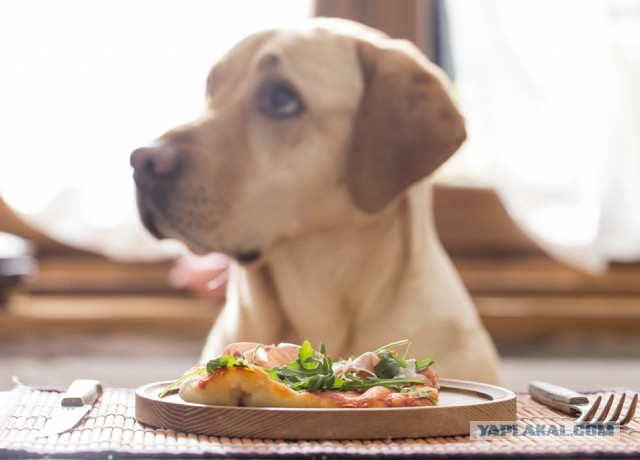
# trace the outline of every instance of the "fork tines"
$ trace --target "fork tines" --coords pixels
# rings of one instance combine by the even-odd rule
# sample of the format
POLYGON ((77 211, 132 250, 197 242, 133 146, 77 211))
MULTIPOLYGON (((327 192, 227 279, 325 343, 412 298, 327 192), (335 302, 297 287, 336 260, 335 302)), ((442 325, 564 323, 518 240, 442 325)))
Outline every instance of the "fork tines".
POLYGON ((611 394, 608 398, 600 414, 596 417, 597 411, 602 400, 602 396, 598 396, 591 406, 576 422, 579 426, 598 422, 609 423, 616 423, 622 426, 629 424, 633 420, 638 402, 638 394, 634 394, 630 404, 625 415, 621 417, 627 395, 623 393, 613 413, 607 418, 614 401, 615 395, 611 394))

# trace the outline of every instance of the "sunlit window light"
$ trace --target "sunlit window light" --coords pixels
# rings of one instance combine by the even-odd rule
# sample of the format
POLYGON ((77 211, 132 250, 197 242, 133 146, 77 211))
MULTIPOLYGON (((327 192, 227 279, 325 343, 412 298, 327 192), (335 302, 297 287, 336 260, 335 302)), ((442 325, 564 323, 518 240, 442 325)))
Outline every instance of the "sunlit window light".
POLYGON ((0 194, 14 209, 40 224, 45 219, 50 234, 83 244, 79 235, 74 235, 72 223, 81 232, 85 226, 99 232, 115 228, 134 215, 133 184, 128 156, 135 147, 146 144, 169 128, 196 118, 202 106, 206 74, 214 62, 240 39, 255 31, 308 17, 311 11, 311 0, 279 0, 266 2, 257 0, 214 1, 210 0, 164 0, 160 1, 130 0, 89 1, 85 0, 8 0, 0 3, 0 123, 3 133, 0 151, 0 194))

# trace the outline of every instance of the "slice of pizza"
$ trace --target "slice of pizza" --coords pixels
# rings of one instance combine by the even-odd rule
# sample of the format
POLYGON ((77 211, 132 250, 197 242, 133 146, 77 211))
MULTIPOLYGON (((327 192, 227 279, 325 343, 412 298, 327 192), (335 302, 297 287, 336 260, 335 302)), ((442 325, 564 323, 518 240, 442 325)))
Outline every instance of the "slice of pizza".
POLYGON ((307 340, 300 346, 286 343, 266 346, 255 343, 237 343, 227 346, 220 357, 193 368, 161 393, 161 397, 179 387, 179 395, 185 402, 225 406, 309 408, 371 408, 432 406, 438 403, 438 374, 432 369, 433 359, 429 358, 418 361, 401 356, 393 349, 410 344, 405 340, 382 347, 378 350, 335 362, 326 354, 315 351, 307 340))

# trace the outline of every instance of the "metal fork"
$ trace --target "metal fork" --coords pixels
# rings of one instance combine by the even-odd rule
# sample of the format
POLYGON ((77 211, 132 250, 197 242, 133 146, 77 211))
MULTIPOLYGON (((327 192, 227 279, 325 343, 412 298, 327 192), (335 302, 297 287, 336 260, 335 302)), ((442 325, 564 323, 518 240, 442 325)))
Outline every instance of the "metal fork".
POLYGON ((584 425, 598 422, 609 423, 616 423, 622 426, 629 424, 633 419, 638 401, 638 394, 634 395, 625 416, 621 416, 626 396, 623 392, 615 409, 611 415, 607 417, 612 406, 615 398, 614 394, 609 395, 603 408, 597 416, 596 414, 603 399, 600 395, 591 404, 586 396, 568 389, 541 381, 531 381, 529 384, 529 393, 533 398, 541 403, 571 415, 577 416, 576 425, 584 425))

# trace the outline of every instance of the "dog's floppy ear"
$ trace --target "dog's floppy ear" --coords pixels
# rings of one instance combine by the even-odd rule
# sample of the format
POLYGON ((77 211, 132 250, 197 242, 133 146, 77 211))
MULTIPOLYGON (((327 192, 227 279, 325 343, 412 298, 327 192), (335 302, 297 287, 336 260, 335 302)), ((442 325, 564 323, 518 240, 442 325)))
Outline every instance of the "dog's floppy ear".
POLYGON ((370 213, 380 210, 404 189, 432 172, 457 150, 466 137, 463 119, 448 95, 437 67, 429 62, 413 45, 403 40, 385 40, 380 47, 364 41, 357 43, 358 55, 362 68, 365 88, 353 129, 352 146, 347 158, 346 171, 347 184, 352 197, 359 208, 370 213))

